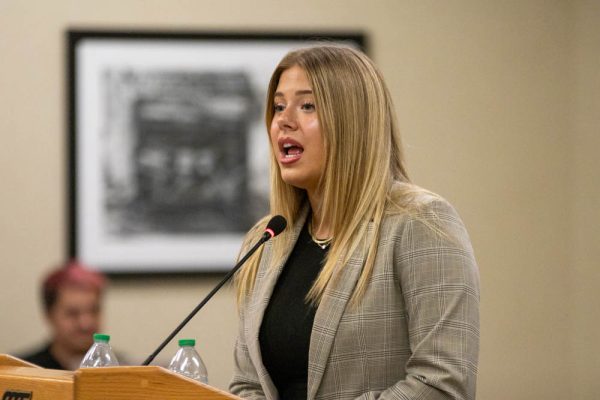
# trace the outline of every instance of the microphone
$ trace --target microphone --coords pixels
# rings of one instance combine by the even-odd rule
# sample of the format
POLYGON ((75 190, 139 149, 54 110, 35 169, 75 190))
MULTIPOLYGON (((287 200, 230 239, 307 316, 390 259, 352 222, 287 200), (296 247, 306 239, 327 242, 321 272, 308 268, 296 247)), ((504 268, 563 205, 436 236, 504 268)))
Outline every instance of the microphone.
POLYGON ((266 227, 262 237, 263 243, 268 240, 280 234, 285 229, 287 225, 287 221, 284 217, 280 215, 275 215, 277 216, 272 217, 268 223, 266 227))
POLYGON ((158 347, 141 365, 145 366, 149 365, 154 359, 164 348, 181 330, 214 295, 233 275, 247 260, 259 247, 267 241, 280 234, 287 227, 287 222, 285 218, 279 214, 270 219, 261 238, 232 269, 224 278, 195 308, 180 324, 158 347))

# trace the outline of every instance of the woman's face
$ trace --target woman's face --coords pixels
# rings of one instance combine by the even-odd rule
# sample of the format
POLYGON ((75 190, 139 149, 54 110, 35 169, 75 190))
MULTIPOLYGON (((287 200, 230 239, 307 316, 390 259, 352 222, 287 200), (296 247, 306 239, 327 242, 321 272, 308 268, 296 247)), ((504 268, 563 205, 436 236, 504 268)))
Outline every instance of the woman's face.
POLYGON ((273 151, 280 167, 282 180, 296 187, 307 190, 310 194, 316 192, 325 164, 325 148, 317 114, 314 95, 308 79, 304 70, 297 66, 293 66, 281 74, 274 98, 274 114, 270 129, 270 136, 273 151))

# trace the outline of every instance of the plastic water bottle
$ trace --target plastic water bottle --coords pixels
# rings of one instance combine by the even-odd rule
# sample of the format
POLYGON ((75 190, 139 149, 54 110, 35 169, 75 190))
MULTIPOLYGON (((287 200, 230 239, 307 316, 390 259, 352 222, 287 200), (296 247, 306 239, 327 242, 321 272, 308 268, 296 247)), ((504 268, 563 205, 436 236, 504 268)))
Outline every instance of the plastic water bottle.
POLYGON ((169 370, 201 382, 206 384, 208 383, 207 370, 200 356, 195 349, 195 339, 182 339, 178 341, 180 348, 172 359, 168 367, 169 370))
POLYGON ((94 339, 94 343, 84 357, 79 368, 99 367, 118 366, 119 364, 117 359, 109 343, 110 339, 109 335, 95 333, 93 337, 94 339))

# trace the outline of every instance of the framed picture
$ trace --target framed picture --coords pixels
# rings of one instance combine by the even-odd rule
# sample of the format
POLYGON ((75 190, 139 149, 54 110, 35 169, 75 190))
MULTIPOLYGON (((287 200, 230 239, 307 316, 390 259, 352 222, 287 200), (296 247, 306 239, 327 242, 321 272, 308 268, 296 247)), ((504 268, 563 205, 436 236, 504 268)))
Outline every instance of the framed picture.
POLYGON ((269 78, 276 65, 286 52, 315 40, 342 42, 365 50, 365 38, 361 33, 338 34, 325 33, 271 34, 164 32, 128 32, 69 30, 67 34, 69 99, 68 116, 70 137, 69 166, 69 255, 107 273, 165 273, 226 271, 234 265, 244 234, 258 219, 268 213, 269 167, 268 141, 264 121, 264 105, 269 78))

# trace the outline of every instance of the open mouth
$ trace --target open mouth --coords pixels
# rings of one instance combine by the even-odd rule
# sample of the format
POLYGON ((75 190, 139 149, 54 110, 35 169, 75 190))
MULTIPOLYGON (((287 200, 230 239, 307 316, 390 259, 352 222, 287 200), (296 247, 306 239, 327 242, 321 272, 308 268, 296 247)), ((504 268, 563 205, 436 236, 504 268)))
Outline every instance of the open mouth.
POLYGON ((293 139, 289 137, 281 137, 278 142, 280 154, 279 162, 283 164, 289 164, 293 163, 297 161, 301 158, 304 151, 304 147, 300 143, 293 139))
POLYGON ((283 153, 286 158, 294 158, 298 156, 303 153, 304 150, 300 145, 287 142, 283 144, 283 153))

